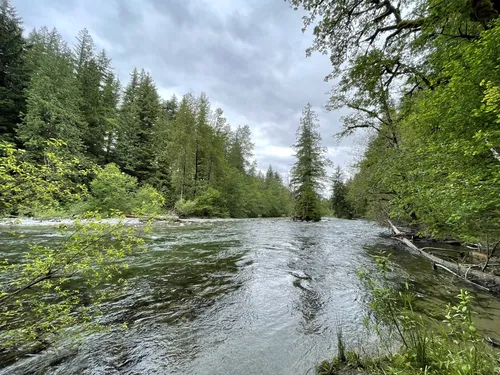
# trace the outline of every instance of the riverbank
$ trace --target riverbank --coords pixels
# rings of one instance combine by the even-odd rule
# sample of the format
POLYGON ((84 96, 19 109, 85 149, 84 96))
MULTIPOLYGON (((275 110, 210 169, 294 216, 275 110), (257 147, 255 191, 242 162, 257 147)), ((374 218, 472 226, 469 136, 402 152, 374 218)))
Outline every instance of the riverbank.
MULTIPOLYGON (((174 225, 182 225, 210 222, 219 222, 237 220, 239 219, 206 218, 179 218, 178 216, 168 215, 169 216, 145 217, 135 217, 113 218, 102 218, 97 220, 100 222, 115 225, 121 222, 125 225, 130 225, 134 226, 138 225, 142 225, 148 222, 164 223, 174 225)), ((4 218, 0 220, 0 227, 11 226, 29 227, 34 226, 55 227, 61 225, 66 225, 70 226, 75 224, 77 218, 45 218, 41 219, 35 218, 4 218)), ((81 222, 93 221, 91 219, 80 219, 81 222)))
MULTIPOLYGON (((197 217, 185 218, 179 218, 178 216, 170 215, 162 215, 164 216, 148 217, 102 218, 98 220, 103 223, 107 223, 111 225, 117 224, 121 221, 126 225, 142 225, 150 221, 160 223, 164 223, 174 225, 185 225, 201 223, 234 222, 241 220, 253 220, 257 219, 276 220, 290 219, 285 217, 267 218, 242 219, 240 218, 201 218, 197 217)), ((25 218, 0 218, 0 227, 15 226, 27 227, 34 226, 55 227, 61 225, 68 225, 70 226, 75 224, 76 218, 38 218, 29 217, 25 218)), ((90 220, 84 219, 80 219, 81 222, 85 222, 90 220)))
MULTIPOLYGON (((49 219, 25 218, 5 218, 0 220, 0 227, 11 226, 19 226, 26 227, 35 226, 54 227, 62 225, 66 225, 70 226, 75 224, 76 219, 72 218, 53 218, 49 219)), ((115 225, 122 222, 126 225, 141 225, 149 220, 137 217, 131 218, 124 217, 126 218, 106 218, 98 219, 99 222, 115 225)), ((174 223, 179 222, 179 219, 175 217, 162 217, 160 218, 155 218, 154 221, 161 221, 169 223, 174 223)), ((89 219, 81 219, 82 222, 96 221, 89 219)))
POLYGON ((378 268, 368 272, 363 266, 356 272, 370 294, 369 312, 366 317, 365 327, 378 337, 376 356, 370 356, 373 350, 361 350, 367 348, 363 346, 357 351, 349 351, 343 332, 342 326, 337 326, 337 355, 331 360, 325 360, 316 367, 316 375, 387 374, 396 375, 499 375, 498 359, 500 355, 499 342, 487 336, 476 327, 475 315, 476 297, 469 291, 462 288, 452 303, 447 304, 440 314, 431 316, 425 314, 417 293, 406 281, 403 287, 396 288, 389 282, 394 264, 391 260, 391 253, 382 252, 374 256, 378 268))

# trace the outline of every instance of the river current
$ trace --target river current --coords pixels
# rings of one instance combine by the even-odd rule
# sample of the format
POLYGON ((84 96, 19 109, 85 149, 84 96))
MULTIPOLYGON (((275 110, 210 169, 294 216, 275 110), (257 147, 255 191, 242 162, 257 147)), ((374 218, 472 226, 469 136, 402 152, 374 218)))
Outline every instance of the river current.
MULTIPOLYGON (((349 347, 355 350, 369 350, 376 347, 376 339, 365 330, 363 320, 366 315, 369 296, 355 273, 361 265, 372 271, 376 267, 372 255, 381 250, 393 252, 395 285, 408 281, 420 300, 419 306, 424 313, 438 317, 446 301, 451 301, 462 287, 468 287, 448 274, 433 271, 428 261, 393 243, 386 229, 369 222, 331 219, 315 223, 303 223, 282 219, 204 221, 182 226, 155 224, 151 235, 146 238, 150 250, 125 260, 130 265, 125 275, 129 286, 108 302, 103 320, 112 331, 90 334, 75 342, 66 342, 38 354, 24 358, 1 369, 0 374, 113 374, 274 375, 313 374, 314 366, 323 359, 331 358, 336 350, 336 330, 341 327, 349 347), (129 325, 126 331, 118 327, 125 322, 129 325)), ((56 241, 58 237, 53 227, 43 226, 0 228, 0 257, 14 257, 27 250, 28 243, 56 241), (24 233, 25 237, 14 239, 5 235, 11 230, 24 233)), ((484 334, 500 339, 500 303, 490 295, 474 291, 477 326, 484 334)))

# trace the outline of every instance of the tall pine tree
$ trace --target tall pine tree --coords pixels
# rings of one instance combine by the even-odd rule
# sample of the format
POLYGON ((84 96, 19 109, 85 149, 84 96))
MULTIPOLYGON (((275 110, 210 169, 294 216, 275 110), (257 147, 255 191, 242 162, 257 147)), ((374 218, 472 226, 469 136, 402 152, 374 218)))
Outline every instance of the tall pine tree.
POLYGON ((332 194, 330 199, 331 205, 332 210, 335 217, 340 218, 348 219, 352 219, 353 215, 353 210, 347 198, 347 187, 344 181, 344 175, 339 165, 335 170, 335 172, 332 178, 332 194))
POLYGON ((104 50, 98 55, 95 54, 95 45, 87 29, 80 31, 77 37, 77 42, 73 51, 73 56, 77 82, 81 97, 80 104, 80 110, 87 125, 86 131, 83 135, 83 140, 88 154, 96 161, 104 161, 107 156, 107 149, 106 142, 109 129, 109 118, 110 112, 109 91, 110 87, 108 87, 108 103, 104 103, 104 92, 106 85, 110 85, 114 86, 114 83, 108 81, 108 75, 112 74, 110 67, 110 61, 104 50))
POLYGON ((11 141, 15 141, 15 130, 20 121, 20 114, 25 112, 26 108, 26 103, 25 90, 29 81, 29 75, 25 61, 26 53, 26 42, 22 35, 23 31, 20 20, 17 16, 15 10, 8 0, 1 0, 0 3, 0 139, 11 141))
POLYGON ((155 84, 150 75, 143 70, 139 74, 135 68, 131 75, 131 79, 125 90, 123 104, 119 115, 120 120, 119 131, 117 137, 117 153, 120 166, 128 173, 136 177, 141 181, 145 181, 151 176, 152 172, 155 155, 154 154, 153 139, 158 128, 158 124, 162 111, 160 100, 155 84))
POLYGON ((56 29, 49 31, 45 27, 31 33, 28 39, 33 44, 33 48, 29 55, 29 63, 36 68, 27 91, 27 109, 23 121, 18 130, 18 138, 24 142, 27 149, 39 156, 46 145, 46 141, 52 138, 63 140, 66 144, 67 151, 74 155, 80 154, 84 150, 82 137, 86 130, 86 124, 80 113, 80 96, 74 73, 71 52, 56 29))
POLYGON ((172 123, 170 137, 167 149, 170 156, 170 161, 172 168, 172 179, 177 195, 182 199, 189 199, 193 197, 193 180, 191 176, 195 176, 195 166, 194 168, 195 154, 196 120, 196 100, 190 93, 183 96, 175 116, 175 120, 172 123))
POLYGON ((295 200, 295 217, 300 220, 309 221, 319 221, 321 218, 320 199, 319 192, 322 187, 322 181, 326 175, 326 166, 328 162, 325 156, 326 149, 321 146, 321 137, 318 130, 319 126, 319 121, 317 115, 312 109, 309 103, 304 108, 297 132, 297 140, 293 147, 295 151, 295 156, 297 160, 293 166, 291 172, 291 182, 293 189, 295 200))

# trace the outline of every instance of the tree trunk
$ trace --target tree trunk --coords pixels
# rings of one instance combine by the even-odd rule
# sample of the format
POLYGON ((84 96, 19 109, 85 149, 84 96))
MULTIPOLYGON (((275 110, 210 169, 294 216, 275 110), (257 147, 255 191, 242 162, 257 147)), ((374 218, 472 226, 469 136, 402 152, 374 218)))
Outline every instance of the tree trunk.
POLYGON ((199 174, 198 170, 199 164, 199 154, 198 139, 196 139, 195 144, 195 165, 194 184, 194 197, 196 197, 197 191, 198 174, 199 174))
POLYGON ((470 269, 473 267, 450 262, 428 253, 420 249, 409 240, 404 233, 399 230, 389 219, 388 221, 394 234, 394 238, 404 244, 411 249, 419 253, 433 263, 433 268, 436 269, 437 267, 442 268, 453 274, 463 280, 479 288, 496 293, 500 293, 500 277, 495 275, 478 270, 470 269))

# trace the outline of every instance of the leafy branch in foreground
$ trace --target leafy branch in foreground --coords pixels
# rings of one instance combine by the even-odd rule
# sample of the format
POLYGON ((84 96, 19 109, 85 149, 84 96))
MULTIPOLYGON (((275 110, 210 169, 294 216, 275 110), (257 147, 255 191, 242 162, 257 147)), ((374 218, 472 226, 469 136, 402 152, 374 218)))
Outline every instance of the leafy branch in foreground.
POLYGON ((0 351, 28 351, 53 341, 69 327, 80 325, 87 329, 97 329, 101 327, 94 319, 103 311, 102 301, 108 296, 97 288, 103 282, 113 280, 116 284, 125 281, 119 278, 120 272, 128 267, 122 260, 137 251, 143 249, 144 241, 138 237, 135 227, 124 225, 122 219, 112 223, 103 221, 96 214, 89 214, 82 218, 76 220, 73 227, 60 226, 65 238, 56 246, 32 245, 25 257, 20 263, 10 264, 6 262, 0 267, 0 351))
POLYGON ((88 189, 81 181, 94 171, 82 167, 78 160, 62 153, 66 145, 64 141, 52 139, 45 142, 46 149, 43 154, 43 162, 36 164, 29 160, 24 150, 18 149, 11 143, 0 142, 0 215, 32 214, 38 210, 55 210, 65 205, 72 204, 81 200, 88 196, 88 189))

